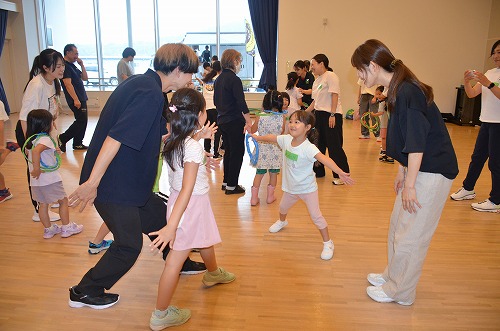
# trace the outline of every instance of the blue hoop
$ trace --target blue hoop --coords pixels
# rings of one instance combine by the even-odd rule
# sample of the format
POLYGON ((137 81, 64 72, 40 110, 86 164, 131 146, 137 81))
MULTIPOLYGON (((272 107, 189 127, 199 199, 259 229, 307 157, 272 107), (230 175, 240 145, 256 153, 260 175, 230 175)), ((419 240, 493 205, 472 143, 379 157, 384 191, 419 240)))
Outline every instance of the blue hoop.
POLYGON ((257 163, 258 162, 259 148, 257 141, 249 134, 246 134, 246 140, 245 138, 246 144, 246 148, 250 158, 250 163, 255 166, 257 163), (254 151, 253 155, 250 147, 249 140, 250 138, 254 144, 255 148, 255 153, 254 151))

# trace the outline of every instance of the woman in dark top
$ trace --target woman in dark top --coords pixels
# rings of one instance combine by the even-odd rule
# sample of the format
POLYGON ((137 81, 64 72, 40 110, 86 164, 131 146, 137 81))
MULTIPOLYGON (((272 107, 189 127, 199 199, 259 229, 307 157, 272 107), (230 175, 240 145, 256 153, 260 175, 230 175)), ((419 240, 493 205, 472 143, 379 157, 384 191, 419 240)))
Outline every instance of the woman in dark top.
POLYGON ((352 65, 357 69, 359 78, 363 80, 367 86, 382 85, 388 87, 388 95, 387 102, 390 115, 387 138, 387 155, 392 157, 400 163, 394 186, 397 196, 391 218, 388 239, 388 265, 382 274, 369 274, 367 278, 372 285, 367 288, 367 294, 376 302, 396 302, 402 305, 412 305, 416 296, 416 288, 429 245, 438 223, 453 180, 458 175, 458 166, 456 156, 446 127, 439 110, 433 100, 433 91, 431 87, 421 82, 401 60, 395 58, 388 48, 379 40, 368 40, 354 51, 351 60, 352 65))
POLYGON ((294 65, 294 70, 299 77, 296 87, 299 88, 299 92, 303 94, 302 100, 306 109, 313 101, 312 96, 312 87, 315 79, 313 73, 309 72, 304 61, 298 60, 294 65))
POLYGON ((222 188, 226 194, 240 194, 245 193, 245 189, 238 184, 238 180, 243 160, 245 150, 244 143, 245 131, 250 132, 251 128, 251 121, 248 108, 246 104, 241 80, 237 75, 240 69, 242 58, 241 53, 233 49, 226 49, 223 53, 221 59, 222 72, 214 83, 214 101, 218 114, 218 128, 222 134, 222 138, 224 142, 225 150, 223 161, 223 168, 224 174, 222 188))

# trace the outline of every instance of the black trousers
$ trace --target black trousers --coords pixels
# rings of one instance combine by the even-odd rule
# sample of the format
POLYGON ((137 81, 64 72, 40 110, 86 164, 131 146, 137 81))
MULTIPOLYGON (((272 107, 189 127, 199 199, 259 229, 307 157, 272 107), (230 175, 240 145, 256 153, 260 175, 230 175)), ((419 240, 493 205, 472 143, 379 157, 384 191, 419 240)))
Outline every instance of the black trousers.
POLYGON ((233 121, 231 122, 219 125, 219 130, 221 131, 224 144, 225 151, 223 159, 223 170, 224 174, 223 181, 228 186, 237 186, 240 172, 243 161, 245 150, 244 142, 245 136, 243 132, 244 130, 245 122, 241 121, 233 121))
MULTIPOLYGON (((207 121, 205 124, 206 126, 207 122, 214 123, 217 125, 217 110, 215 109, 207 109, 207 121)), ((214 155, 217 156, 219 155, 219 148, 221 136, 220 128, 214 135, 214 155)), ((206 152, 210 153, 211 149, 211 139, 204 139, 204 148, 206 152)))
MULTIPOLYGON (((349 173, 349 167, 347 157, 343 148, 343 128, 342 130, 343 121, 342 114, 335 113, 335 124, 334 128, 330 128, 328 124, 330 113, 328 112, 315 110, 316 123, 315 127, 318 132, 318 149, 325 155, 327 147, 328 149, 328 155, 344 172, 349 173)), ((321 177, 325 176, 325 170, 324 165, 320 164, 321 165, 313 167, 317 177, 321 177)), ((332 172, 334 178, 340 178, 336 173, 332 172)))
MULTIPOLYGON (((16 139, 18 144, 21 148, 23 147, 26 141, 26 138, 23 132, 20 119, 19 121, 18 119, 15 130, 16 139)), ((35 210, 38 214, 38 207, 39 209, 38 202, 34 200, 33 201, 32 195, 30 182, 31 178, 30 172, 29 171, 28 162, 26 159, 26 169, 28 186, 31 200, 35 210)))
POLYGON ((75 120, 67 130, 63 133, 59 135, 61 142, 65 144, 70 140, 73 139, 73 147, 78 146, 83 144, 83 140, 86 130, 88 119, 87 102, 83 101, 79 109, 75 107, 73 103, 68 104, 74 115, 75 120))
MULTIPOLYGON (((114 236, 114 242, 105 253, 93 268, 88 271, 77 286, 76 290, 90 296, 97 296, 104 293, 104 289, 109 289, 124 275, 128 272, 135 263, 141 251, 143 243, 143 233, 147 235, 148 233, 159 230, 166 225, 166 206, 161 199, 152 192, 150 198, 144 206, 140 207, 106 203, 94 202, 96 209, 114 236)), ((164 260, 169 250, 168 246, 163 252, 164 260)))
POLYGON ((473 190, 476 183, 481 173, 487 159, 488 161, 488 166, 491 172, 492 184, 489 200, 495 204, 500 204, 500 150, 499 146, 500 138, 500 123, 482 123, 478 135, 465 180, 463 182, 464 189, 469 190, 473 190))

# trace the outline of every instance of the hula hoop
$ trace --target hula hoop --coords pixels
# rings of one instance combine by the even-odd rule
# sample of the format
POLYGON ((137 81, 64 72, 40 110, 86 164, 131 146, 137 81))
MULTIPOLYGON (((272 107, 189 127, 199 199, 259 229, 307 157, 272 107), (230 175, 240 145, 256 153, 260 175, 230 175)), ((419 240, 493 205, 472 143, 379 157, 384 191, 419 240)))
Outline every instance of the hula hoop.
POLYGON ((366 128, 371 132, 378 132, 380 124, 380 120, 379 120, 378 116, 374 116, 375 122, 375 123, 371 125, 369 124, 370 112, 366 112, 361 116, 360 121, 361 125, 366 128))
MULTIPOLYGON (((29 163, 33 164, 33 163, 28 157, 26 152, 25 151, 26 146, 30 140, 34 137, 35 137, 33 144, 37 142, 41 137, 46 136, 50 138, 50 139, 53 143, 55 148, 57 148, 57 144, 56 143, 52 137, 46 133, 39 133, 31 136, 27 139, 26 140, 22 147, 22 152, 24 157, 29 163)), ((48 165, 43 162, 41 158, 40 159, 40 169, 44 172, 51 172, 55 171, 59 169, 61 164, 61 156, 55 150, 54 155, 56 159, 56 164, 54 165, 48 165)))
POLYGON ((246 148, 250 158, 250 163, 255 166, 257 164, 258 160, 259 151, 259 147, 257 142, 250 134, 246 134, 246 140, 245 138, 246 144, 246 148), (250 145, 249 140, 253 140, 252 141, 255 147, 255 149, 254 153, 252 153, 250 145))

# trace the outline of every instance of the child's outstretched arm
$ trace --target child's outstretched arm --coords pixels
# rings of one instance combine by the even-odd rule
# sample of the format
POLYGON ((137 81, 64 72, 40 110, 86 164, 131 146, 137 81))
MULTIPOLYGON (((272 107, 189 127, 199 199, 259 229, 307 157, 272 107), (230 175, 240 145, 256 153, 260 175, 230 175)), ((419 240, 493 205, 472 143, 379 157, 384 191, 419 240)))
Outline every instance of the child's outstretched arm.
POLYGON ((33 178, 38 179, 40 175, 42 172, 40 167, 41 153, 45 150, 49 148, 43 144, 39 144, 33 148, 31 153, 32 157, 32 161, 33 169, 30 173, 33 178))
POLYGON ((258 141, 274 143, 277 143, 277 135, 270 135, 272 134, 266 135, 261 136, 253 134, 251 136, 258 141))
POLYGON ((150 236, 157 236, 150 244, 151 249, 158 248, 161 252, 168 245, 172 248, 175 240, 176 230, 181 218, 185 211, 192 195, 200 165, 199 163, 191 162, 184 162, 184 172, 181 190, 177 199, 174 204, 172 211, 168 220, 167 221, 167 225, 158 231, 149 233, 150 236))
POLYGON ((354 180, 351 178, 349 173, 345 173, 342 169, 340 169, 337 165, 332 159, 321 153, 319 153, 315 155, 315 159, 320 162, 331 170, 338 174, 340 178, 345 184, 350 185, 354 184, 354 180))

